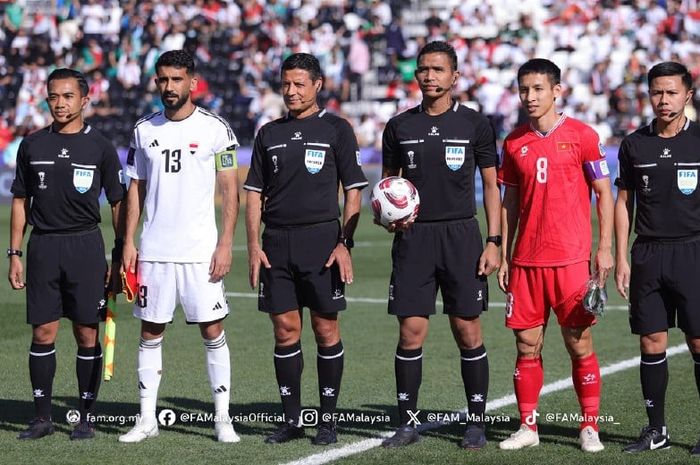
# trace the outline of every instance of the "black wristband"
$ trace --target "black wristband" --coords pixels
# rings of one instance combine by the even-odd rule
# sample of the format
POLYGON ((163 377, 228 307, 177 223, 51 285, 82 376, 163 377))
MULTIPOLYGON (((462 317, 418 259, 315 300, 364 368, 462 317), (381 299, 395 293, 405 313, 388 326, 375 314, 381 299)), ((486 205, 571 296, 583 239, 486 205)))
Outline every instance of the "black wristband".
POLYGON ((489 242, 493 243, 498 247, 500 247, 502 244, 502 236, 500 235, 497 235, 493 236, 488 236, 486 239, 486 243, 490 243, 489 242))
POLYGON ((22 251, 18 249, 7 248, 7 257, 15 256, 22 257, 23 255, 22 251))

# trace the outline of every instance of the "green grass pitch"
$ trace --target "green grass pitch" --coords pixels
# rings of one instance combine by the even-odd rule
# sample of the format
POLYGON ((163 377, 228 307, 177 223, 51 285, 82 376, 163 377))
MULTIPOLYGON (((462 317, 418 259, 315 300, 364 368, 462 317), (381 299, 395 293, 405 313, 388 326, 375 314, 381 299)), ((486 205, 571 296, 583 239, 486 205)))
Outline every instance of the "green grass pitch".
MULTIPOLYGON (((24 293, 12 291, 6 281, 0 299, 2 326, 0 341, 0 445, 3 464, 219 463, 274 464, 291 462, 312 463, 307 457, 340 448, 349 449, 394 427, 397 419, 394 388, 393 358, 397 337, 397 322, 385 312, 390 263, 390 235, 374 225, 365 209, 355 239, 358 245, 354 250, 355 281, 345 294, 354 300, 342 315, 342 335, 346 351, 345 371, 339 402, 340 412, 391 417, 392 424, 347 422, 339 425, 339 444, 324 449, 309 443, 314 430, 307 429, 307 439, 281 445, 264 445, 263 436, 275 427, 267 421, 237 422, 235 426, 243 441, 237 444, 218 444, 214 439, 212 423, 198 422, 162 427, 160 437, 137 444, 119 444, 116 437, 131 426, 111 422, 98 423, 97 439, 73 444, 67 437, 70 430, 64 414, 76 405, 75 346, 68 322, 64 319, 57 344, 58 366, 54 388, 54 417, 58 432, 39 441, 23 442, 14 439, 33 413, 27 363, 30 329, 25 323, 24 293)), ((495 423, 488 431, 488 446, 480 452, 467 452, 457 447, 464 426, 453 424, 425 432, 421 442, 399 451, 375 448, 338 459, 336 463, 349 464, 543 463, 648 464, 692 464, 688 451, 700 434, 697 424, 698 396, 694 386, 693 365, 687 352, 669 358, 670 380, 667 398, 667 416, 673 448, 630 457, 620 452, 623 445, 636 437, 645 420, 637 366, 604 377, 601 413, 613 419, 600 427, 606 450, 596 455, 583 454, 577 446, 577 423, 553 420, 540 422, 541 446, 524 451, 500 452, 497 443, 517 428, 517 408, 512 403, 491 412, 512 419, 495 423)), ((268 317, 256 310, 256 300, 247 284, 247 263, 242 213, 236 233, 233 271, 225 280, 232 312, 225 322, 232 360, 232 415, 277 414, 280 410, 272 363, 273 337, 268 317)), ((165 333, 164 368, 158 409, 171 408, 177 413, 207 413, 212 408, 201 339, 196 328, 186 326, 181 311, 165 333)), ((459 371, 459 356, 445 316, 439 314, 431 318, 431 327, 424 351, 424 374, 419 403, 422 418, 430 412, 449 412, 462 409, 466 403, 459 371)), ((131 316, 130 307, 119 297, 114 379, 102 385, 96 414, 117 416, 138 414, 135 365, 139 333, 139 322, 131 316)), ((503 295, 490 277, 492 308, 482 317, 491 370, 490 401, 511 394, 515 351, 512 333, 503 326, 503 295)), ((594 336, 601 367, 639 355, 637 339, 629 333, 624 303, 609 284, 612 309, 595 328, 594 336)), ((547 335, 544 355, 546 384, 570 376, 570 365, 555 321, 547 335)), ((303 345, 306 363, 302 398, 304 407, 318 407, 314 341, 309 327, 304 330, 303 345)), ((542 396, 540 413, 577 413, 578 407, 572 387, 542 396)), ((0 237, 9 245, 9 208, 0 207, 0 237)), ((679 331, 672 330, 670 346, 683 343, 679 331)), ((109 230, 104 237, 111 242, 109 230)))

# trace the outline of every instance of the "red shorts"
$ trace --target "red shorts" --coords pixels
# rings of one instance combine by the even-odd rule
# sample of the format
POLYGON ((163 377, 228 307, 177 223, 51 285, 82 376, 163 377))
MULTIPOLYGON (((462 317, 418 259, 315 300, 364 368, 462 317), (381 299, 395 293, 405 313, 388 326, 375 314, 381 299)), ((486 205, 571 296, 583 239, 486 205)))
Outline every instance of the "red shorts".
POLYGON ((574 264, 556 267, 523 267, 511 264, 508 291, 506 301, 506 327, 513 329, 527 329, 546 325, 549 317, 551 307, 554 311, 561 327, 577 327, 590 326, 595 323, 595 317, 583 308, 582 299, 586 290, 586 284, 590 277, 589 262, 581 262, 574 264))

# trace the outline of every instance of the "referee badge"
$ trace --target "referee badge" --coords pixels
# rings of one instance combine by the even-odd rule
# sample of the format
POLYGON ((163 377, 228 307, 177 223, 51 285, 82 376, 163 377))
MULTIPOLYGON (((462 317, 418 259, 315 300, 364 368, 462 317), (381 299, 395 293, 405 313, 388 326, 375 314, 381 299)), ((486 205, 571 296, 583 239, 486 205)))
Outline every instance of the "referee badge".
POLYGON ((94 170, 78 168, 74 168, 73 177, 73 184, 75 188, 79 193, 83 194, 88 191, 91 187, 93 182, 94 170))
POLYGON ((447 165, 451 170, 456 171, 462 167, 465 160, 465 148, 461 146, 445 146, 445 160, 447 165))
POLYGON ((690 170, 683 169, 677 171, 677 185, 679 189, 684 195, 688 195, 692 194, 695 190, 697 186, 698 178, 698 169, 690 170))
POLYGON ((323 167, 325 159, 325 150, 307 149, 305 151, 305 165, 309 173, 314 174, 318 173, 323 167))

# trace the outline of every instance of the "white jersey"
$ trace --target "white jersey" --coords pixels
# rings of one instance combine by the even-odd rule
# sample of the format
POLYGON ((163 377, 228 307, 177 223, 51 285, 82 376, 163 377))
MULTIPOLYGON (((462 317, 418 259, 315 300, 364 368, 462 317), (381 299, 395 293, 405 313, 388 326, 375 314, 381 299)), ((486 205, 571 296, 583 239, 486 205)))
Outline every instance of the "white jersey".
POLYGON ((226 151, 235 153, 238 143, 228 123, 220 117, 197 106, 195 111, 182 121, 170 121, 162 111, 143 118, 136 123, 131 140, 126 173, 131 178, 146 181, 145 213, 139 250, 139 260, 156 262, 194 263, 210 261, 217 242, 217 229, 215 217, 215 191, 216 179, 215 154, 226 151))

